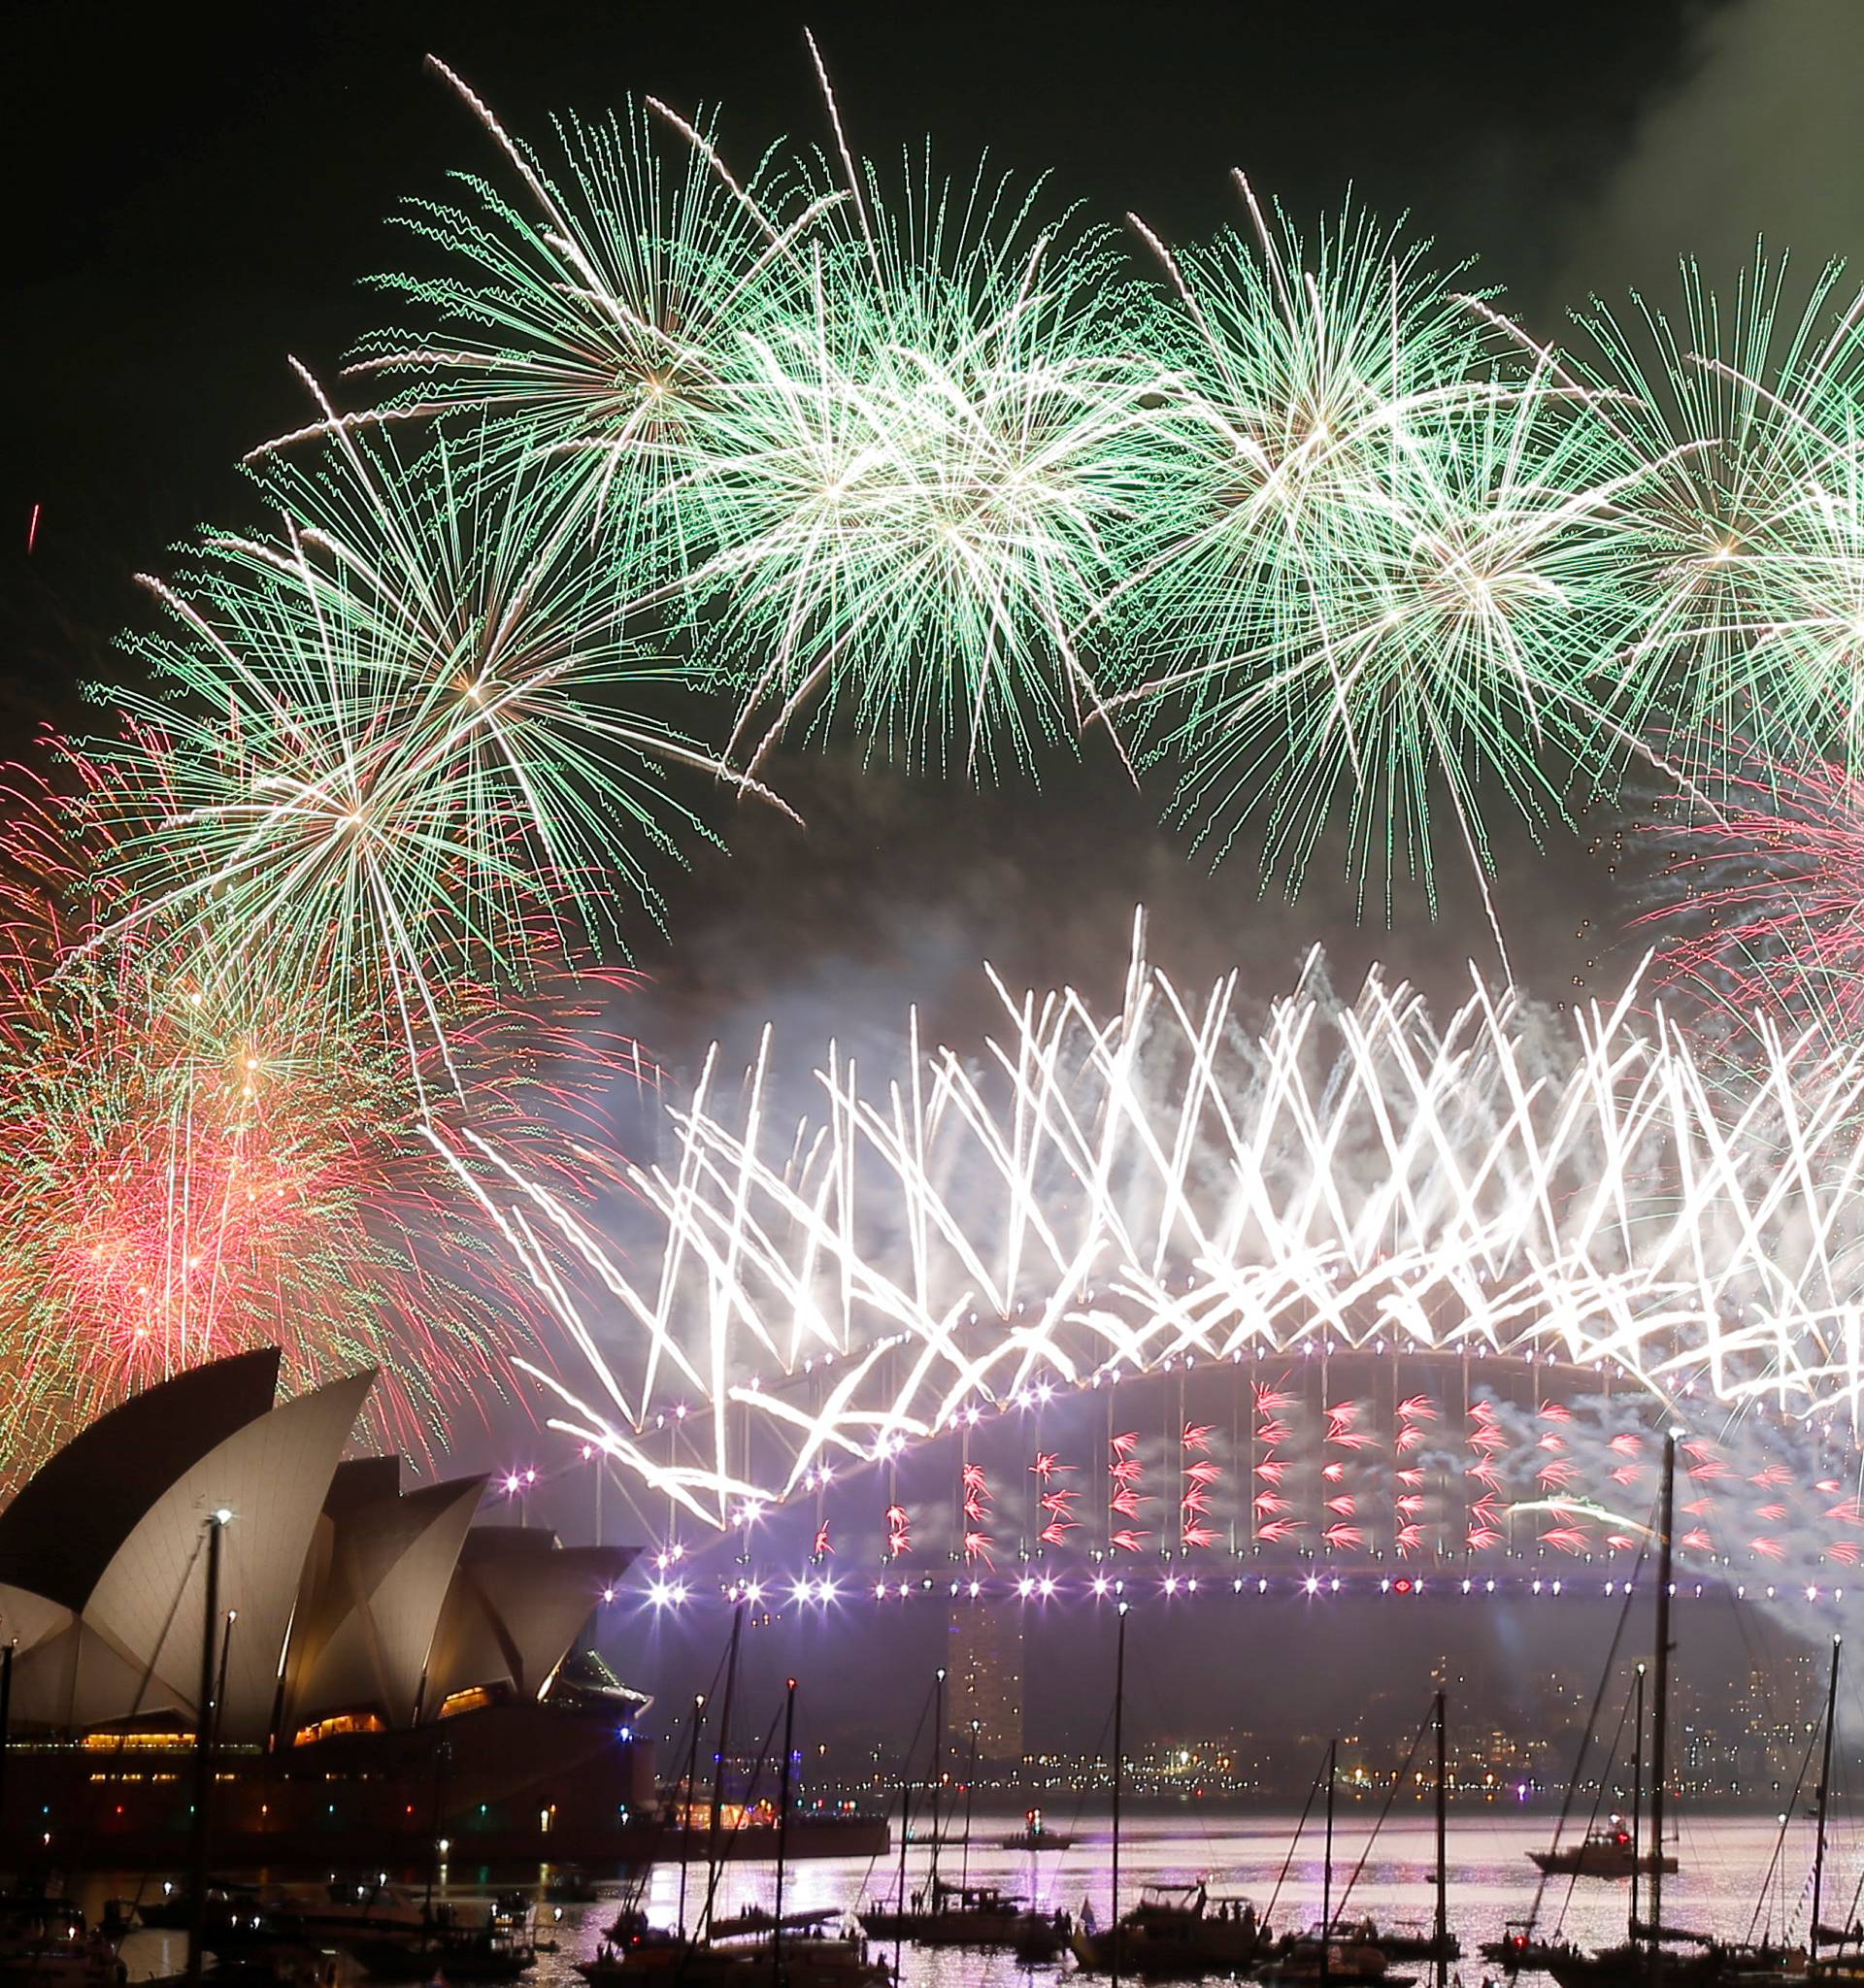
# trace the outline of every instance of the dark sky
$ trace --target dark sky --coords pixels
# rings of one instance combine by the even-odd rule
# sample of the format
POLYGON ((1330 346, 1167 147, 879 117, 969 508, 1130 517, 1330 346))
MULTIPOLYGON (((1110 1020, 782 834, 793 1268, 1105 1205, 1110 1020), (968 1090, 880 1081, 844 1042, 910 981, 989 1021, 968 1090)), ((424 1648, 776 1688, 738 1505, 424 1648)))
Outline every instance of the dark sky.
MULTIPOLYGON (((496 170, 488 140, 420 60, 441 51, 518 132, 538 132, 551 108, 603 109, 630 90, 722 105, 728 149, 746 161, 781 134, 824 135, 801 25, 816 27, 857 146, 882 154, 931 133, 948 157, 1043 171, 1111 219, 1130 208, 1175 238, 1234 218, 1231 165, 1305 213, 1338 201, 1349 183, 1386 213, 1409 208, 1452 260, 1471 253, 1530 311, 1545 305, 1584 217, 1636 149, 1641 119, 1701 67, 1717 12, 1683 0, 1578 4, 1542 16, 1481 5, 1249 5, 527 6, 468 5, 16 10, 9 27, 9 297, 0 513, 0 684, 17 737, 41 717, 70 718, 75 681, 111 672, 110 632, 147 612, 127 577, 197 522, 243 515, 250 500, 229 466, 244 448, 304 417, 287 351, 327 377, 383 307, 358 282, 401 252, 383 217, 403 193, 436 191, 449 167, 496 170), (32 505, 45 506, 35 557, 23 556, 32 505)), ((1274 988, 1312 938, 1332 938, 1356 969, 1374 949, 1458 985, 1466 953, 1483 946, 1470 893, 1451 881, 1448 947, 1408 901, 1393 939, 1353 940, 1350 897, 1322 883, 1294 914, 1260 911, 1247 856, 1210 886, 1105 752, 1045 768, 1045 787, 967 798, 819 757, 784 775, 812 826, 801 836, 763 812, 721 821, 736 855, 668 878, 676 952, 644 934, 639 954, 662 988, 637 1024, 682 1065, 715 1027, 740 1036, 771 1002, 791 1008, 850 968, 890 1018, 905 997, 886 968, 910 935, 915 994, 939 974, 969 988, 986 953, 1014 978, 1112 976, 1136 898, 1150 900, 1160 956, 1201 977, 1245 952, 1274 988)), ((1589 952, 1611 895, 1596 865, 1564 865, 1518 939, 1522 970, 1556 994, 1589 952)), ((1503 860, 1542 874, 1529 845, 1503 860)))
MULTIPOLYGON (((1309 215, 1353 187, 1383 213, 1409 208, 1449 259, 1480 252, 1481 275, 1548 330, 1589 282, 1662 282, 1674 248, 1736 256, 1762 218, 1814 260, 1844 246, 1859 208, 1840 104, 1863 16, 1837 0, 1576 0, 1548 11, 1457 0, 1099 4, 653 5, 448 0, 448 5, 14 6, 4 39, 8 286, 0 332, 0 732, 16 746, 38 720, 74 721, 77 684, 114 670, 110 634, 144 612, 127 577, 197 522, 250 514, 233 460, 305 414, 287 351, 327 377, 383 308, 358 282, 400 253, 383 219, 401 194, 437 191, 449 167, 496 171, 489 142, 420 59, 441 52, 518 133, 539 133, 549 109, 603 110, 630 90, 722 106, 727 150, 746 162, 781 134, 824 135, 801 26, 816 29, 857 148, 883 155, 931 132, 946 159, 1043 171, 1112 220, 1130 208, 1177 238, 1233 218, 1229 167, 1309 215), (24 555, 32 506, 44 506, 36 554, 24 555)), ((673 949, 646 933, 638 952, 654 982, 629 1019, 680 1067, 716 1031, 740 1049, 771 1011, 805 1063, 830 1033, 891 1028, 910 997, 929 1004, 934 1031, 966 1035, 983 1023, 977 962, 990 956, 1015 985, 1066 977, 1112 991, 1136 901, 1152 906, 1155 956, 1198 979, 1240 960, 1259 993, 1285 986, 1304 944, 1328 940, 1348 979, 1375 954, 1438 988, 1461 985, 1470 954, 1490 960, 1471 891, 1453 878, 1439 925, 1407 899, 1394 931, 1355 931, 1348 894, 1318 879, 1297 909, 1261 904, 1247 855, 1211 879, 1103 753, 1046 767, 1043 785, 982 793, 863 769, 849 752, 781 762, 779 779, 810 821, 800 832, 760 812, 719 817, 730 854, 699 851, 690 874, 667 878, 673 949)), ((1536 990, 1559 997, 1623 921, 1606 865, 1578 839, 1544 859, 1517 836, 1500 849, 1512 950, 1536 990)))
POLYGON ((435 190, 449 167, 494 168, 489 143, 420 59, 442 52, 518 132, 537 131, 552 108, 603 109, 630 90, 722 105, 730 150, 747 161, 777 136, 824 134, 800 30, 807 19, 822 41, 857 145, 882 153, 930 133, 955 162, 989 150, 1018 172, 1047 170, 1110 219, 1132 208, 1174 236, 1233 217, 1225 174, 1235 164, 1304 211, 1337 200, 1349 182, 1385 211, 1409 207, 1454 256, 1481 249, 1486 273, 1532 296, 1560 265, 1574 212, 1624 153, 1640 109, 1686 65, 1698 8, 1664 0, 1629 8, 1589 0, 1540 16, 1448 0, 1430 6, 1258 4, 760 6, 347 5, 310 7, 13 8, 8 28, 6 398, 0 525, 13 694, 29 708, 62 709, 74 650, 135 611, 122 575, 189 526, 242 502, 227 467, 247 446, 302 418, 304 401, 283 359, 294 351, 325 376, 381 307, 357 283, 401 250, 382 218, 401 194, 435 190), (31 504, 46 506, 35 573, 17 572, 31 504))

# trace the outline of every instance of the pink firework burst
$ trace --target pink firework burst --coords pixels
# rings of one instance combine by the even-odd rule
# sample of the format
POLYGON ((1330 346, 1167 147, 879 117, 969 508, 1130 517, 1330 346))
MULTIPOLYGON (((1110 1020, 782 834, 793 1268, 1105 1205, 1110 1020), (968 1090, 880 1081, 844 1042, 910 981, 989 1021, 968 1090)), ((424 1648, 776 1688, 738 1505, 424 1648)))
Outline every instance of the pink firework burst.
POLYGON ((1649 893, 1655 901, 1634 920, 1634 928, 1655 943, 1658 984, 1692 991, 1734 1027, 1748 1027, 1759 1014, 1793 1032, 1814 1025, 1849 1032, 1864 1018, 1864 775, 1813 753, 1788 760, 1766 756, 1741 741, 1732 745, 1718 800, 1653 826, 1651 834, 1664 864, 1649 893))

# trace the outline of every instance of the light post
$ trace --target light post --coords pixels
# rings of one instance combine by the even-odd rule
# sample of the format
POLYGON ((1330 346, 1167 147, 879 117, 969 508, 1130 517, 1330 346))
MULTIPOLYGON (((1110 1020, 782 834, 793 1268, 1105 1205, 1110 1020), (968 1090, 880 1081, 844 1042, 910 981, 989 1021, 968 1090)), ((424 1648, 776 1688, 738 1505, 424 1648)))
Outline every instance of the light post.
MULTIPOLYGON (((216 1650, 220 1618, 219 1594, 224 1532, 234 1513, 221 1507, 211 1512, 204 1522, 206 1564, 196 1738, 193 1814, 191 1820, 190 1887, 186 1976, 187 1988, 199 1988, 202 1974, 210 1824, 219 1691, 224 1686, 224 1648, 216 1650)), ((230 1640, 231 1616, 225 1633, 230 1640)))

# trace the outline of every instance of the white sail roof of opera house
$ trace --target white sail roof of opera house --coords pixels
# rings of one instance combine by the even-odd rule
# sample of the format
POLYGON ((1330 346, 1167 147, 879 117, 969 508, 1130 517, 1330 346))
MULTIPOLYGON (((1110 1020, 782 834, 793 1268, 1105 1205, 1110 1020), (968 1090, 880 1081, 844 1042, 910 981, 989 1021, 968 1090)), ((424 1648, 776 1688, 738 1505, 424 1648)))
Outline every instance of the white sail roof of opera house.
POLYGON ((397 1458, 340 1459, 376 1375, 362 1371, 275 1406, 278 1352, 265 1348, 194 1368, 125 1402, 53 1455, 0 1514, 0 1633, 15 1643, 13 1714, 21 1724, 68 1732, 196 1718, 210 1516, 225 1509, 220 1597, 226 1684, 219 1730, 228 1740, 256 1740, 296 1723, 348 1711, 406 1727, 462 1688, 537 1697, 585 1628, 598 1599, 633 1559, 629 1548, 561 1550, 548 1532, 530 1532, 516 1550, 469 1530, 484 1482, 475 1476, 401 1494, 397 1458), (523 1567, 516 1579, 483 1569, 523 1567))
POLYGON ((633 1553, 616 1564, 614 1548, 560 1548, 551 1535, 530 1528, 487 1525, 467 1534, 434 1638, 428 1692, 440 1703, 458 1692, 494 1681, 520 1698, 539 1698, 579 1638, 593 1599, 619 1577, 633 1553))
POLYGON ((373 1710, 392 1726, 408 1726, 416 1717, 437 1623, 485 1481, 482 1476, 443 1482, 402 1496, 398 1459, 384 1456, 342 1465, 333 1479, 304 1569, 288 1675, 289 1719, 294 1725, 346 1711, 373 1710))

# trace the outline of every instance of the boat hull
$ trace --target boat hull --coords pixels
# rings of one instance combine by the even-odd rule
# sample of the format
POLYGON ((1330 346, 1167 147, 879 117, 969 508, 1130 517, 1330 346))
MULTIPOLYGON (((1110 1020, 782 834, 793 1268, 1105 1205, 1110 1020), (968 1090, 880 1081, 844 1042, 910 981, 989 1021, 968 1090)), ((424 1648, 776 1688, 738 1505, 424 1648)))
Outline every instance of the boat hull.
POLYGON ((1532 1851, 1527 1853, 1531 1862, 1546 1874, 1589 1876, 1604 1878, 1627 1877, 1635 1873, 1648 1875, 1660 1869, 1664 1874, 1675 1874, 1680 1869, 1678 1858, 1667 1853, 1660 1859, 1652 1852, 1634 1860, 1627 1852, 1620 1854, 1590 1849, 1571 1851, 1532 1851))

